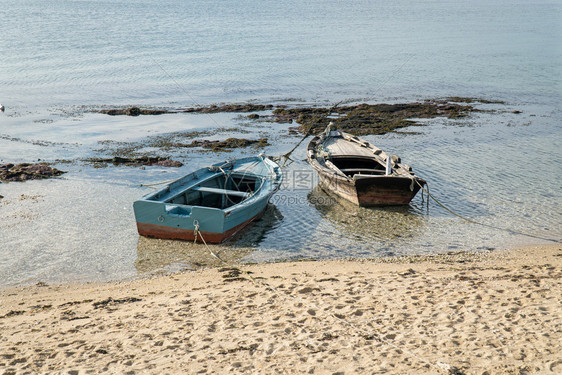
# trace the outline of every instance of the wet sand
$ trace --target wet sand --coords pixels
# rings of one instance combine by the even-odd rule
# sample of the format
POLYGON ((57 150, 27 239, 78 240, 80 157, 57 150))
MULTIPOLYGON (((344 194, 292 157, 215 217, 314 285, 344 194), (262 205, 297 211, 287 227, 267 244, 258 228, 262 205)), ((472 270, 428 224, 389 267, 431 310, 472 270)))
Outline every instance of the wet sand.
POLYGON ((562 306, 562 245, 556 245, 490 252, 449 254, 431 257, 410 257, 360 261, 329 261, 264 264, 210 269, 117 283, 19 287, 0 290, 0 373, 251 373, 374 374, 435 373, 479 374, 562 373, 562 306))

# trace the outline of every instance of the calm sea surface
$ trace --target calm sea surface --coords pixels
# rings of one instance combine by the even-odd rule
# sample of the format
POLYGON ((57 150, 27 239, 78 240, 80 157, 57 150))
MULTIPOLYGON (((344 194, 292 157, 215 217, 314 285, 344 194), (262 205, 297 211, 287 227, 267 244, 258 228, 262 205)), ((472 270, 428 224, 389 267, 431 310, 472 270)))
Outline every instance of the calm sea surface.
POLYGON ((165 153, 186 164, 180 169, 115 167, 95 168, 81 160, 94 156, 112 157, 107 148, 150 139, 155 136, 189 130, 213 131, 207 139, 268 137, 270 144, 264 151, 277 156, 291 149, 300 137, 286 135, 288 125, 253 123, 236 114, 196 115, 181 114, 150 117, 110 117, 88 112, 93 108, 134 105, 176 107, 241 102, 330 105, 341 100, 360 102, 403 102, 451 96, 474 97, 503 101, 507 104, 475 104, 482 111, 460 120, 431 119, 402 133, 366 137, 376 145, 399 156, 429 183, 431 194, 459 214, 487 225, 483 226, 465 222, 419 194, 407 208, 361 209, 338 203, 315 186, 316 176, 304 161, 306 141, 294 152, 294 162, 285 167, 286 182, 261 221, 222 249, 245 262, 300 258, 366 257, 504 248, 562 239, 562 106, 562 4, 558 1, 349 1, 205 1, 201 0, 23 1, 0 0, 0 102, 7 108, 0 116, 0 163, 45 160, 68 172, 60 179, 0 185, 0 286, 31 283, 122 279, 150 272, 193 268, 190 246, 138 238, 131 202, 152 190, 141 185, 174 179, 211 162, 260 152, 251 148, 228 153, 172 150, 165 153))

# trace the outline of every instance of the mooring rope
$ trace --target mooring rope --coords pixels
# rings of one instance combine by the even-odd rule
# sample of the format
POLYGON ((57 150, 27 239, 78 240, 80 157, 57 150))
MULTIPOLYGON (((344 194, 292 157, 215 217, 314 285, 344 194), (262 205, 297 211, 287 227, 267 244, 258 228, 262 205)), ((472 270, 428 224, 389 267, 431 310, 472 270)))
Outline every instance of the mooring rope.
MULTIPOLYGON (((286 153, 279 156, 274 157, 274 159, 279 160, 284 159, 284 163, 283 163, 282 167, 285 166, 287 160, 292 160, 290 157, 292 154, 300 145, 310 134, 310 133, 316 124, 315 123, 311 123, 301 139, 297 143, 291 150, 286 153)), ((330 106, 329 111, 326 117, 331 115, 334 110, 340 105, 340 104, 348 102, 343 100, 338 102, 331 107, 330 106)))
POLYGON ((198 220, 194 220, 193 224, 194 226, 194 245, 197 241, 197 240, 198 235, 201 239, 206 248, 210 253, 213 256, 221 262, 226 263, 225 261, 212 251, 212 250, 207 244, 200 230, 198 229, 200 228, 198 220))
POLYGON ((178 179, 171 179, 173 180, 168 180, 155 183, 149 184, 140 184, 141 187, 152 187, 160 185, 165 184, 171 183, 177 180, 178 179))
POLYGON ((416 182, 425 193, 434 201, 440 206, 450 213, 470 223, 488 227, 491 228, 508 232, 510 233, 522 235, 530 237, 544 240, 554 242, 561 242, 555 239, 543 237, 533 234, 525 232, 515 230, 508 228, 493 225, 480 222, 466 217, 454 211, 441 202, 431 194, 429 192, 420 182, 416 180, 416 182))

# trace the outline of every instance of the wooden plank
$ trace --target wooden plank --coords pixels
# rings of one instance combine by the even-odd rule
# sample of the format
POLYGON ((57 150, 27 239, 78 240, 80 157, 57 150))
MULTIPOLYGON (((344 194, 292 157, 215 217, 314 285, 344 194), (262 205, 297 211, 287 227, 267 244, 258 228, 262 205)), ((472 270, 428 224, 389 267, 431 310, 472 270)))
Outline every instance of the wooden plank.
POLYGON ((385 174, 385 171, 383 170, 372 169, 362 168, 347 168, 345 169, 341 169, 342 172, 356 172, 356 173, 360 172, 364 172, 381 174, 385 174))
POLYGON ((220 194, 224 194, 233 196, 237 196, 246 198, 250 196, 252 195, 248 192, 244 192, 217 188, 206 187, 196 186, 191 189, 191 190, 204 192, 208 192, 220 194))
POLYGON ((357 144, 353 143, 341 138, 334 138, 329 140, 325 143, 324 147, 329 151, 332 156, 355 155, 373 157, 373 151, 368 148, 362 147, 357 144))

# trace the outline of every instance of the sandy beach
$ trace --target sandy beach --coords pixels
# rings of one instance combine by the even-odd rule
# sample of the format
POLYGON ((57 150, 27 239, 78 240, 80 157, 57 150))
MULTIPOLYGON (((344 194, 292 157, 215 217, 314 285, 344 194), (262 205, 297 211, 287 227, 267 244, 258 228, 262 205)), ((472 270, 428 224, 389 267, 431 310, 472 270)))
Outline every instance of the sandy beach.
POLYGON ((562 246, 558 244, 510 250, 382 259, 370 261, 326 261, 265 264, 215 268, 125 282, 53 286, 41 284, 33 286, 0 290, 0 373, 18 373, 147 373, 380 374, 384 373, 529 374, 562 374, 562 306, 562 246))

